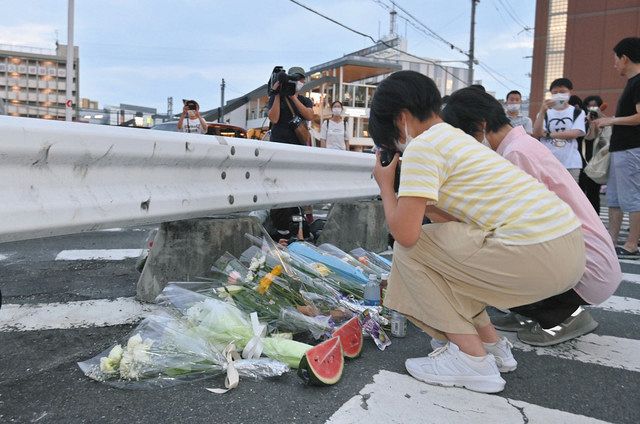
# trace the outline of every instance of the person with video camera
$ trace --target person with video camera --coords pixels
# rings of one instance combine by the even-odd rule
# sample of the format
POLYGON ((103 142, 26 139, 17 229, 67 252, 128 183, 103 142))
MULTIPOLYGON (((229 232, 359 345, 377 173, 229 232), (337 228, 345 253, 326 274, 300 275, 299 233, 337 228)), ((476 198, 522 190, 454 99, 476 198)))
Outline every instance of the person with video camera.
POLYGON ((305 70, 300 67, 291 67, 287 73, 280 67, 275 67, 270 83, 268 110, 268 117, 272 123, 271 136, 271 141, 290 144, 310 145, 311 138, 306 122, 313 119, 314 113, 312 100, 302 95, 298 94, 305 82, 305 70))
POLYGON ((206 122, 199 112, 199 104, 194 100, 182 100, 184 105, 182 113, 177 124, 178 130, 188 133, 193 133, 206 134, 207 132, 208 126, 206 122))
MULTIPOLYGON (((272 124, 270 141, 289 144, 311 146, 311 136, 307 124, 314 116, 312 100, 302 95, 298 94, 305 83, 305 70, 300 67, 291 67, 286 73, 281 66, 276 66, 269 81, 269 91, 268 116, 272 124)), ((277 241, 288 241, 294 238, 306 238, 309 234, 308 221, 303 220, 304 212, 301 207, 270 209, 271 221, 276 231, 271 236, 277 241)))

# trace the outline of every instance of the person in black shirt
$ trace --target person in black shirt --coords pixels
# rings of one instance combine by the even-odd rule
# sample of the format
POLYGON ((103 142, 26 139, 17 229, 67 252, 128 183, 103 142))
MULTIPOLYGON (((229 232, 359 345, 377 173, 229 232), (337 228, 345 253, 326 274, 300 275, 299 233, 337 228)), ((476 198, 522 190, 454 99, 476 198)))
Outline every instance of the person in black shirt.
POLYGON ((616 248, 619 258, 639 259, 638 243, 640 239, 640 37, 630 37, 622 40, 614 48, 614 66, 620 74, 628 79, 625 89, 619 99, 615 117, 604 117, 594 121, 598 127, 607 126, 613 126, 610 144, 611 159, 607 189, 607 201, 609 208, 609 232, 616 245, 624 213, 629 213, 630 229, 628 237, 624 245, 616 248))
MULTIPOLYGON (((283 96, 278 92, 280 82, 276 82, 272 88, 276 93, 269 96, 268 110, 268 116, 272 124, 270 141, 275 142, 298 145, 305 145, 297 137, 293 127, 290 123, 294 117, 291 110, 304 121, 298 125, 307 125, 307 121, 312 120, 314 116, 312 99, 298 94, 305 82, 305 70, 300 67, 293 67, 288 70, 289 79, 296 79, 296 94, 292 96, 283 96)), ((288 240, 296 235, 292 216, 303 216, 303 210, 298 207, 273 209, 270 210, 270 219, 276 231, 272 236, 277 241, 288 240)))
MULTIPOLYGON (((269 108, 268 116, 273 125, 271 131, 270 141, 291 144, 303 144, 298 139, 294 131, 294 127, 290 123, 294 117, 289 106, 290 105, 295 114, 306 121, 312 120, 314 115, 313 108, 313 103, 311 99, 298 94, 305 82, 305 73, 302 67, 293 67, 289 69, 288 74, 291 79, 296 79, 296 94, 292 96, 281 96, 279 93, 273 94, 269 97, 268 110, 269 108)), ((280 82, 275 82, 273 89, 278 90, 280 82)), ((300 125, 306 125, 305 121, 300 125)))

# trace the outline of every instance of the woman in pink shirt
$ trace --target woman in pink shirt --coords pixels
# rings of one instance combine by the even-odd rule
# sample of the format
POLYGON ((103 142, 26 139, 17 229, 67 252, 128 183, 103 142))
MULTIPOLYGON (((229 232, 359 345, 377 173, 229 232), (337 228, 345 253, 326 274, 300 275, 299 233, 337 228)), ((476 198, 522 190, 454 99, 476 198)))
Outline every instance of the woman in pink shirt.
POLYGON ((548 346, 566 341, 594 330, 598 324, 581 305, 595 305, 603 302, 614 293, 621 281, 621 270, 612 241, 604 225, 586 197, 571 175, 546 147, 526 133, 522 126, 512 128, 501 104, 489 94, 473 88, 467 88, 455 92, 449 99, 442 113, 444 120, 469 134, 541 182, 572 208, 575 214, 582 224, 586 255, 586 267, 582 278, 573 289, 536 303, 513 308, 509 314, 492 319, 496 328, 517 332, 520 340, 531 345, 548 346), (517 313, 531 320, 519 319, 517 313))

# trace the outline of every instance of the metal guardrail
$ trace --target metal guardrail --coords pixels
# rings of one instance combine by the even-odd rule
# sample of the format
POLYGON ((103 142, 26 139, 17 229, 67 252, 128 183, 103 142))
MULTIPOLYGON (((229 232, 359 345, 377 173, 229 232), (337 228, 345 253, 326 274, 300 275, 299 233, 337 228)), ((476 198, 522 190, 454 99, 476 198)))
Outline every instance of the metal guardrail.
POLYGON ((125 128, 0 116, 0 242, 67 234, 113 227, 147 224, 235 212, 329 201, 343 201, 376 197, 380 193, 371 173, 374 163, 373 155, 241 139, 125 128))

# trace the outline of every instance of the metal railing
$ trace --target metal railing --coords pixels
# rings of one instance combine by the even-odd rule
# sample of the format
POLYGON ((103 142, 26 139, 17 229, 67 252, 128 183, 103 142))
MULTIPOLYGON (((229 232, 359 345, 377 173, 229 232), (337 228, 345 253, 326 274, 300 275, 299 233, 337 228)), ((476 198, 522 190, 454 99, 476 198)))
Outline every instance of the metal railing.
POLYGON ((74 233, 118 226, 131 226, 235 212, 325 202, 373 198, 380 193, 371 173, 374 163, 374 155, 215 136, 188 134, 0 116, 0 242, 74 233))

